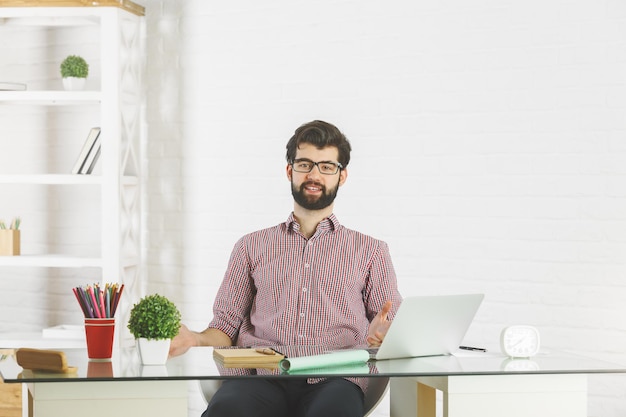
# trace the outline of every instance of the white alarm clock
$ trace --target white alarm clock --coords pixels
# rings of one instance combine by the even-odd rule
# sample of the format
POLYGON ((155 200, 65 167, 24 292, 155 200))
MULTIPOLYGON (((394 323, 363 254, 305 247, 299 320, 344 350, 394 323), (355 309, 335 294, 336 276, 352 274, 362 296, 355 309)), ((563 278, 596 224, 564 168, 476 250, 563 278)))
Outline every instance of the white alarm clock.
POLYGON ((526 358, 508 358, 501 364, 501 369, 507 372, 524 372, 539 371, 540 367, 537 363, 530 359, 526 358))
POLYGON ((534 356, 539 352, 540 344, 540 335, 538 329, 532 326, 524 325, 515 325, 504 328, 501 333, 500 342, 502 352, 508 356, 514 358, 526 358, 534 356))

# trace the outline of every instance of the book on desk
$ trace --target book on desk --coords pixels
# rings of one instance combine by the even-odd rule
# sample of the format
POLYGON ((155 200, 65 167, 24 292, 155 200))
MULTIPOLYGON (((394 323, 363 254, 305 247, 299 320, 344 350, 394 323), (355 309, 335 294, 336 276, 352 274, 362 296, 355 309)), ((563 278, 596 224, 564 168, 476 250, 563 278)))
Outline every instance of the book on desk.
POLYGON ((216 361, 225 367, 248 368, 277 368, 280 361, 284 359, 284 355, 269 348, 214 348, 213 355, 216 361))

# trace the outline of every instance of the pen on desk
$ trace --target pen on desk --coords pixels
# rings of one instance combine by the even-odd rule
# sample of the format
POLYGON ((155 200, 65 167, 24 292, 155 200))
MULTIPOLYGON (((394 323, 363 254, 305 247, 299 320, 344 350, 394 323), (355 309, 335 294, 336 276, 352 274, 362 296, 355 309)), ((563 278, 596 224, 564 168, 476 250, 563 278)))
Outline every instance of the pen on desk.
POLYGON ((268 355, 275 355, 276 353, 275 351, 269 348, 256 348, 255 350, 256 352, 268 355))
POLYGON ((478 347, 464 346, 459 346, 460 349, 464 350, 482 352, 487 352, 487 349, 478 347))

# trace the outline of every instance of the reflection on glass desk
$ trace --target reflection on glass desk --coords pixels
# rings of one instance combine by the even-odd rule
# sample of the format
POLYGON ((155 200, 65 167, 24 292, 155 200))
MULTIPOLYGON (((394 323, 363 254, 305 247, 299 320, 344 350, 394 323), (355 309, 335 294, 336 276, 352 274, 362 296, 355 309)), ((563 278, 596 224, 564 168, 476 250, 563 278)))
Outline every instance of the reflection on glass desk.
MULTIPOLYGON (((436 391, 443 392, 444 415, 448 417, 513 417, 517 416, 550 417, 587 417, 587 378, 589 374, 626 373, 626 366, 560 352, 539 354, 531 359, 510 359, 499 354, 475 352, 453 355, 377 361, 359 365, 301 371, 294 375, 276 369, 258 368, 225 368, 214 361, 212 348, 191 348, 186 354, 168 360, 164 366, 142 366, 138 353, 134 348, 116 350, 111 361, 88 361, 85 349, 65 349, 68 365, 78 368, 74 374, 49 374, 22 370, 11 357, 0 362, 0 372, 6 383, 27 382, 34 416, 58 417, 83 416, 87 406, 91 417, 105 416, 168 415, 187 415, 188 380, 247 378, 280 378, 340 376, 354 376, 389 377, 391 382, 390 399, 391 417, 435 416, 436 391), (95 411, 103 408, 102 415, 95 411)), ((275 347, 290 356, 295 347, 275 347)))
MULTIPOLYGON (((224 379, 248 377, 282 378, 297 377, 321 377, 339 374, 333 367, 300 371, 295 375, 275 369, 260 368, 256 369, 224 368, 213 360, 213 348, 207 347, 191 348, 186 354, 169 359, 164 366, 142 366, 137 349, 131 348, 116 350, 111 361, 100 361, 88 360, 85 349, 64 349, 68 365, 78 368, 75 374, 58 374, 42 372, 24 372, 11 358, 0 363, 0 372, 5 382, 70 382, 85 381, 168 380, 224 379)), ((526 373, 531 374, 565 374, 626 373, 626 366, 562 352, 540 354, 530 359, 511 359, 498 354, 475 352, 469 353, 459 352, 459 355, 439 356, 374 361, 370 361, 366 369, 368 374, 373 377, 447 376, 478 375, 500 375, 526 373)), ((356 364, 341 367, 341 376, 364 376, 362 365, 356 364)), ((290 347, 275 347, 280 351, 290 351, 290 347)))

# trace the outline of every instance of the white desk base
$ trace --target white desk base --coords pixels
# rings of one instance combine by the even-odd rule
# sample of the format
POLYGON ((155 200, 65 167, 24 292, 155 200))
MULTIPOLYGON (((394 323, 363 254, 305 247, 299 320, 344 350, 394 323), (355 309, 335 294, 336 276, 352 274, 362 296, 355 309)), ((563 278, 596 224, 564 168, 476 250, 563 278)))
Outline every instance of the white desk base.
POLYGON ((587 376, 583 374, 541 374, 539 375, 475 375, 438 377, 392 378, 390 395, 391 417, 435 417, 436 409, 436 390, 443 392, 443 417, 587 417, 587 376))
POLYGON ((186 380, 176 381, 142 381, 112 381, 44 383, 29 383, 29 417, 119 417, 156 416, 186 416, 188 412, 188 384, 186 380))
MULTIPOLYGON (((391 417, 436 417, 436 390, 443 392, 443 417, 587 417, 587 375, 581 374, 537 375, 493 375, 426 377, 403 377, 391 379, 391 417)), ((29 383, 29 417, 36 417, 128 417, 151 415, 186 416, 188 407, 188 385, 186 380, 176 381, 140 381, 29 383)))

